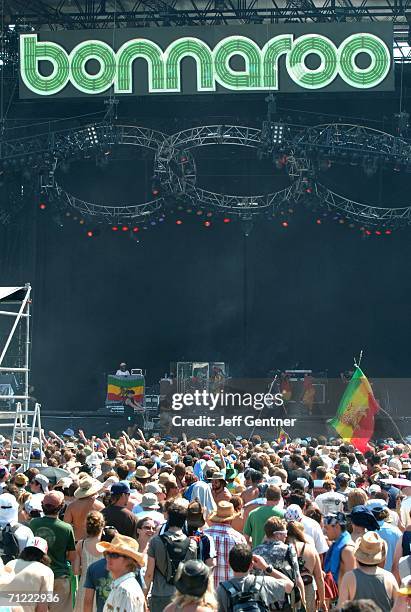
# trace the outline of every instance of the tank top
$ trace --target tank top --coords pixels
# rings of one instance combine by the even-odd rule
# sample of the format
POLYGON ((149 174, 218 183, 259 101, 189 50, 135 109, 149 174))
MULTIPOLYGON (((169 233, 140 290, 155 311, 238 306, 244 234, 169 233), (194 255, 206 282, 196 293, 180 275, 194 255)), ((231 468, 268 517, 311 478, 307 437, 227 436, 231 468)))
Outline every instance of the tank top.
POLYGON ((370 599, 376 603, 381 608, 382 612, 391 612, 393 604, 393 599, 387 595, 384 583, 384 573, 379 573, 372 575, 366 573, 357 568, 352 571, 355 576, 356 582, 356 590, 354 599, 370 599))

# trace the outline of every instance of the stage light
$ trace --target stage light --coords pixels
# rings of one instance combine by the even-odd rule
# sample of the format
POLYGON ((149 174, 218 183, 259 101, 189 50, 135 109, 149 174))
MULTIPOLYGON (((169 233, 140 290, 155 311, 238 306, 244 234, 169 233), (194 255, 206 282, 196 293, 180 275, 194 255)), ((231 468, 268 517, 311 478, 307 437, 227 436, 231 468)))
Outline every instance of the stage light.
POLYGON ((80 225, 84 225, 85 224, 85 220, 84 219, 80 219, 79 223, 80 225))
POLYGON ((289 225, 287 221, 284 221, 281 223, 282 227, 287 228, 288 228, 288 224, 289 225))
POLYGON ((177 226, 178 225, 182 225, 183 221, 179 219, 177 220, 176 221, 177 226))
POLYGON ((225 218, 224 217, 223 222, 226 224, 231 222, 231 219, 229 218, 225 218))
POLYGON ((70 211, 67 211, 65 214, 66 217, 70 217, 71 215, 70 211))
POLYGON ((139 227, 134 227, 132 231, 135 233, 139 232, 139 227))
POLYGON ((128 226, 124 225, 125 226, 121 226, 123 227, 121 228, 123 232, 127 232, 129 230, 128 226))
POLYGON ((369 230, 365 230, 365 234, 368 236, 371 236, 371 231, 369 230))
POLYGON ((192 213, 192 209, 190 208, 188 208, 186 212, 188 213, 192 213))
POLYGON ((211 212, 207 212, 206 216, 208 217, 212 217, 213 213, 211 212))
POLYGON ((94 236, 94 232, 92 230, 88 230, 86 234, 88 236, 86 237, 92 238, 94 236))
POLYGON ((385 233, 387 235, 391 235, 392 233, 392 231, 390 230, 386 230, 385 233))
POLYGON ((319 225, 321 225, 322 221, 321 219, 317 218, 316 220, 316 224, 319 225))
POLYGON ((118 230, 118 226, 112 226, 112 228, 111 228, 113 232, 117 232, 118 230))
POLYGON ((203 214, 203 211, 199 210, 195 213, 200 216, 201 215, 203 214))
POLYGON ((152 185, 151 187, 152 195, 156 197, 160 195, 161 189, 161 184, 159 179, 157 176, 153 176, 152 179, 152 185))
POLYGON ((205 221, 204 224, 205 227, 209 227, 211 226, 211 222, 209 221, 205 221))
POLYGON ((379 230, 376 230, 375 233, 376 235, 381 236, 382 234, 383 233, 379 230))
POLYGON ((46 203, 42 202, 39 205, 39 209, 43 211, 46 210, 47 206, 46 203))

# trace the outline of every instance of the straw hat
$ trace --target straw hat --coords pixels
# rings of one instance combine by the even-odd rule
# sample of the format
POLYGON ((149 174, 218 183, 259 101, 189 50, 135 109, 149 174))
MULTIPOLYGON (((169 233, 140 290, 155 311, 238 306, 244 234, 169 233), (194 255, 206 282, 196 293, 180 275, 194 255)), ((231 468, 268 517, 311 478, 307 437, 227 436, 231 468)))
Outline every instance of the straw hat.
POLYGON ((232 503, 227 501, 220 501, 217 506, 217 511, 209 515, 208 522, 219 523, 223 523, 231 521, 239 515, 239 513, 234 511, 234 507, 232 503))
POLYGON ((140 479, 150 479, 151 477, 150 473, 146 466, 138 466, 135 471, 135 478, 140 479))
POLYGON ((98 552, 110 552, 117 553, 124 556, 129 557, 135 561, 136 561, 139 567, 143 567, 145 562, 144 555, 138 552, 138 545, 135 539, 130 537, 119 534, 117 534, 110 543, 108 542, 101 542, 95 545, 98 552))
POLYGON ((377 565, 384 561, 386 557, 386 552, 387 546, 385 541, 374 531, 370 531, 365 533, 362 537, 357 540, 354 549, 354 557, 361 563, 372 566, 377 565))
POLYGON ((74 497, 78 499, 86 498, 94 495, 101 490, 103 485, 99 482, 93 479, 89 475, 85 475, 79 478, 79 487, 74 493, 74 497))

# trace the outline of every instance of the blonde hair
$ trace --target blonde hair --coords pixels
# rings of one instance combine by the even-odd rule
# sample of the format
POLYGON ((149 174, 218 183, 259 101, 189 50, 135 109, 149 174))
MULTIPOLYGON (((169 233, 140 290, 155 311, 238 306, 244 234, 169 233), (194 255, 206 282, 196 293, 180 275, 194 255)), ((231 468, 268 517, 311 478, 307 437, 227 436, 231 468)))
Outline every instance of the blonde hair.
POLYGON ((172 601, 176 606, 177 609, 191 604, 195 604, 198 606, 203 606, 209 608, 213 611, 218 611, 218 606, 213 585, 213 580, 209 578, 207 589, 203 595, 199 597, 190 595, 185 595, 177 591, 172 600, 172 601))

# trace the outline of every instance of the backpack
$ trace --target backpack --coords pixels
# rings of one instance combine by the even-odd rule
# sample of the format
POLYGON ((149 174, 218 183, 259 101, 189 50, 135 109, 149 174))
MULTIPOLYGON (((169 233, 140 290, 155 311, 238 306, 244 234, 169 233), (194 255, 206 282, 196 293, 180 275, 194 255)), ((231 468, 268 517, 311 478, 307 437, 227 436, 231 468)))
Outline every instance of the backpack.
POLYGON ((285 595, 285 600, 284 604, 281 609, 287 612, 292 611, 296 609, 302 610, 301 601, 301 594, 299 589, 296 585, 296 577, 294 573, 291 552, 291 545, 288 545, 286 554, 285 559, 289 567, 278 568, 278 570, 290 579, 294 584, 293 590, 285 595))
POLYGON ((198 530, 198 531, 189 537, 196 542, 197 550, 197 559, 204 562, 210 558, 210 540, 205 534, 198 530))
POLYGON ((166 571, 163 575, 168 585, 174 585, 176 575, 179 564, 185 562, 191 541, 189 537, 187 537, 183 540, 176 540, 165 534, 161 534, 160 537, 165 547, 166 561, 166 571))
POLYGON ((10 524, 8 524, 0 529, 0 556, 4 564, 5 564, 14 559, 18 558, 19 554, 19 544, 17 538, 15 534, 20 525, 17 524, 12 527, 10 524))
POLYGON ((241 586, 229 581, 224 582, 220 584, 229 595, 230 612, 268 612, 269 609, 261 599, 260 593, 264 585, 264 575, 260 588, 257 590, 257 576, 255 576, 254 583, 250 585, 249 583, 246 584, 247 580, 245 580, 241 586))

